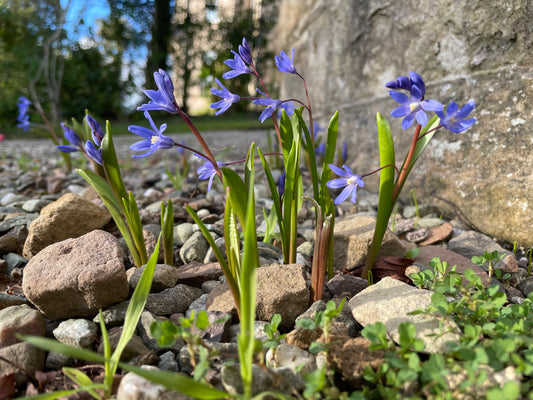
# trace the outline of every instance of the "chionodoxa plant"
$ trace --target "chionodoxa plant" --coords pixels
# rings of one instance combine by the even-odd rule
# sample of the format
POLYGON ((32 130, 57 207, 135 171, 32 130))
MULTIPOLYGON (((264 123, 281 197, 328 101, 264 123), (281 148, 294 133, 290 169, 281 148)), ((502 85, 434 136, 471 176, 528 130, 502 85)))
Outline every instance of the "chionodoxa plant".
MULTIPOLYGON (((414 126, 412 143, 401 167, 396 166, 394 145, 389 124, 381 114, 376 115, 381 168, 361 175, 355 174, 346 163, 347 149, 337 152, 338 112, 333 115, 323 138, 319 137, 320 126, 313 121, 313 112, 306 82, 294 64, 294 48, 290 57, 283 50, 275 59, 277 70, 301 80, 306 95, 305 100, 272 98, 255 63, 252 49, 245 38, 225 64, 231 69, 223 75, 223 79, 233 79, 243 74, 253 75, 260 86, 255 97, 246 97, 231 93, 219 79, 214 79, 219 87, 210 91, 221 99, 211 105, 218 117, 238 101, 245 100, 264 108, 259 117, 261 123, 271 118, 276 134, 279 153, 264 153, 252 143, 246 159, 219 162, 192 120, 178 105, 174 96, 174 86, 169 75, 163 69, 153 73, 157 90, 144 90, 149 101, 137 109, 143 112, 151 128, 134 125, 129 127, 129 131, 141 137, 130 149, 139 152, 134 158, 150 156, 157 151, 174 149, 190 151, 203 163, 197 170, 200 179, 208 179, 208 192, 216 176, 222 182, 226 196, 224 220, 225 255, 215 244, 207 229, 191 208, 187 209, 204 234, 218 259, 232 293, 241 323, 241 329, 238 339, 240 370, 243 386, 242 398, 252 398, 252 363, 256 349, 253 329, 255 316, 256 270, 259 265, 256 229, 254 189, 255 163, 260 160, 272 195, 273 207, 268 223, 278 225, 284 263, 296 262, 297 216, 303 201, 310 201, 315 206, 316 226, 311 285, 312 300, 320 299, 326 277, 332 275, 332 245, 335 214, 335 206, 346 200, 357 202, 357 188, 365 186, 363 177, 380 172, 378 215, 372 244, 363 275, 369 280, 391 213, 412 168, 431 139, 440 128, 459 134, 474 124, 475 118, 468 118, 475 105, 473 100, 461 108, 453 101, 446 109, 439 101, 425 98, 426 87, 421 76, 412 72, 386 84, 392 97, 399 105, 390 115, 403 119, 401 125, 404 131, 414 126), (190 147, 165 135, 166 124, 158 126, 149 114, 157 110, 179 115, 194 135, 201 149, 190 147), (283 172, 277 183, 274 179, 267 156, 282 158, 283 172), (308 168, 311 179, 311 189, 305 194, 301 171, 302 162, 308 168), (231 167, 238 163, 244 163, 244 176, 240 177, 231 167), (340 191, 334 200, 330 197, 330 189, 340 191), (429 112, 436 114, 428 118, 429 112)), ((72 127, 64 126, 66 139, 71 145, 57 147, 64 152, 82 151, 96 163, 96 171, 78 171, 99 193, 123 234, 137 266, 147 263, 138 209, 133 195, 125 191, 108 123, 105 135, 96 120, 87 115, 85 129, 79 123, 72 127)), ((103 357, 72 349, 45 339, 26 338, 36 345, 90 360, 107 363, 106 373, 113 374, 117 365, 175 390, 204 399, 231 396, 207 384, 164 371, 148 371, 118 362, 117 354, 107 351, 103 357)), ((148 293, 139 289, 143 296, 135 294, 128 326, 135 326, 148 293)), ((170 243, 173 219, 171 211, 162 207, 163 242, 170 243)), ((93 384, 84 377, 77 377, 79 384, 96 397, 93 384)), ((143 288, 152 281, 147 268, 143 274, 143 288)), ((106 396, 110 386, 104 386, 106 396)), ((102 322, 102 333, 106 332, 102 322)))

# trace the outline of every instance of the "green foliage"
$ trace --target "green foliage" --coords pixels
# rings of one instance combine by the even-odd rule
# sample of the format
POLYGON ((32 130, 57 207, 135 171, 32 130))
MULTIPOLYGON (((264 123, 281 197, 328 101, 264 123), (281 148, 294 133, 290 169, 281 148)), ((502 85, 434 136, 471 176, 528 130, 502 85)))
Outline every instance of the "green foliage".
MULTIPOLYGON (((500 253, 496 250, 492 252, 485 251, 482 256, 476 256, 472 257, 472 262, 477 265, 481 267, 487 264, 489 280, 494 272, 494 267, 497 262, 501 260, 505 257, 505 253, 500 253)), ((501 271, 500 272, 501 275, 501 271)))
POLYGON ((263 346, 267 348, 275 348, 279 345, 280 341, 286 337, 286 334, 279 334, 278 329, 279 325, 281 322, 281 318, 280 314, 275 314, 272 318, 270 323, 267 323, 264 327, 264 332, 269 340, 263 343, 263 346))
POLYGON ((530 380, 533 375, 532 355, 533 339, 529 336, 533 325, 533 294, 521 304, 507 304, 505 295, 496 284, 485 288, 478 275, 468 269, 462 277, 446 264, 435 258, 432 262, 433 269, 414 277, 419 286, 430 287, 435 291, 432 297, 432 304, 425 310, 418 310, 412 314, 428 314, 441 318, 452 318, 461 329, 459 342, 448 342, 449 353, 443 354, 433 354, 423 357, 419 354, 424 350, 424 345, 416 336, 415 326, 411 323, 404 323, 399 326, 399 340, 397 345, 388 337, 385 326, 381 323, 366 325, 361 334, 371 341, 370 350, 385 350, 385 360, 377 370, 365 369, 364 378, 369 384, 367 398, 405 398, 405 390, 410 386, 416 388, 415 393, 424 394, 424 398, 447 399, 455 398, 460 393, 467 396, 486 389, 486 398, 519 399, 531 390, 530 380), (523 378, 520 384, 511 380, 501 387, 490 380, 489 367, 496 372, 511 366, 523 378), (456 388, 452 391, 449 385, 451 375, 459 377, 456 388))
POLYGON ((164 263, 173 267, 174 263, 174 253, 173 249, 174 237, 174 218, 173 205, 171 200, 169 199, 166 207, 162 201, 161 204, 161 225, 163 241, 164 257, 164 263))

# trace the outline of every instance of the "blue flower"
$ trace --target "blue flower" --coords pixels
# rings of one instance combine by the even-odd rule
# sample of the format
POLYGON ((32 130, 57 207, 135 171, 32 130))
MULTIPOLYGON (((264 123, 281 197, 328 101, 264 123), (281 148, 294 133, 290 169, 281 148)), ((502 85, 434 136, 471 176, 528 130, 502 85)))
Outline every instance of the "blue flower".
POLYGON ((292 101, 285 101, 287 102, 283 102, 276 112, 278 119, 281 119, 282 111, 284 109, 288 116, 291 116, 294 112, 295 107, 292 101))
POLYGON ((425 85, 423 80, 421 76, 414 72, 409 72, 409 77, 403 76, 398 77, 395 81, 392 81, 385 84, 385 86, 391 89, 400 89, 410 91, 413 84, 418 86, 421 91, 423 97, 425 94, 425 85))
POLYGON ((234 59, 227 59, 224 63, 233 70, 227 72, 223 74, 223 79, 229 79, 233 78, 242 74, 248 74, 252 72, 250 68, 246 65, 242 58, 239 54, 232 50, 232 52, 234 55, 234 59))
POLYGON ((91 130, 91 134, 94 142, 97 146, 101 146, 101 141, 105 135, 99 123, 93 118, 89 115, 87 113, 86 119, 89 126, 91 130))
POLYGON ((465 119, 472 112, 475 107, 475 102, 473 100, 469 102, 458 111, 458 106, 455 102, 451 102, 446 111, 446 117, 442 111, 437 111, 436 113, 440 119, 440 124, 446 129, 452 131, 450 132, 459 133, 464 131, 473 125, 477 120, 474 118, 465 119))
POLYGON ((154 77, 158 90, 145 90, 144 92, 150 99, 149 103, 139 106, 136 110, 143 111, 160 110, 169 112, 174 114, 178 112, 178 106, 174 96, 174 86, 168 74, 163 70, 159 68, 159 72, 154 72, 154 77))
POLYGON ((325 156, 326 149, 326 145, 323 143, 316 147, 315 152, 315 156, 317 157, 321 157, 325 156))
POLYGON ((71 145, 60 145, 56 146, 60 151, 69 153, 79 151, 83 148, 82 140, 80 136, 71 128, 67 126, 63 123, 60 124, 64 132, 64 136, 71 145))
POLYGON ((277 67, 280 72, 287 73, 295 74, 298 72, 297 71, 293 64, 294 51, 296 50, 292 49, 292 55, 290 59, 287 54, 283 51, 281 51, 280 56, 275 56, 275 63, 277 67))
POLYGON ((347 157, 347 143, 346 140, 343 144, 343 148, 341 154, 343 164, 346 161, 347 157))
MULTIPOLYGON (((428 119, 425 111, 442 111, 443 105, 437 101, 430 99, 424 100, 425 90, 425 85, 420 75, 410 71, 410 89, 410 97, 403 93, 391 90, 389 93, 392 98, 401 105, 392 111, 391 114, 394 117, 404 117, 402 123, 402 129, 408 129, 412 124, 415 118, 420 126, 426 126, 428 119)), ((404 77, 400 77, 395 84, 398 88, 407 90, 408 84, 404 77)))
POLYGON ((258 89, 256 90, 265 96, 265 98, 260 98, 253 100, 253 104, 258 105, 262 105, 267 106, 265 110, 261 113, 259 119, 262 124, 267 118, 271 117, 276 109, 282 106, 283 102, 280 100, 273 99, 269 97, 264 93, 258 89))
POLYGON ((280 201, 285 191, 286 176, 286 172, 284 169, 279 178, 277 186, 278 186, 278 190, 280 199, 280 201))
POLYGON ((93 142, 89 141, 87 141, 85 145, 85 150, 88 155, 97 163, 101 165, 103 165, 102 153, 101 149, 97 148, 96 147, 93 142))
POLYGON ((253 61, 251 55, 251 50, 248 43, 244 37, 241 44, 243 45, 239 45, 238 52, 239 50, 239 54, 244 62, 250 65, 254 62, 253 61))
POLYGON ((329 188, 336 189, 344 188, 334 201, 334 204, 339 204, 346 200, 351 194, 351 200, 355 205, 356 199, 356 191, 357 187, 364 187, 365 185, 363 181, 361 176, 353 173, 351 169, 347 166, 343 164, 342 170, 333 164, 329 164, 329 168, 340 178, 333 179, 327 182, 327 185, 329 188))
POLYGON ((222 98, 222 99, 210 105, 210 108, 215 109, 220 109, 214 114, 217 116, 223 113, 234 103, 240 101, 240 96, 233 94, 227 89, 223 86, 221 82, 216 78, 215 79, 216 83, 223 89, 211 89, 211 93, 217 96, 222 98))
MULTIPOLYGON (((210 191, 213 181, 214 177, 217 172, 212 162, 206 158, 194 152, 193 155, 205 161, 203 165, 196 170, 199 175, 199 179, 209 179, 208 187, 208 191, 210 191)), ((217 162, 217 165, 220 167, 224 166, 225 164, 221 162, 217 162)))
POLYGON ((28 112, 31 102, 25 96, 19 96, 17 106, 18 106, 17 127, 23 128, 23 132, 27 132, 30 128, 30 124, 28 112))
POLYGON ((132 158, 137 158, 146 157, 156 152, 159 148, 164 149, 171 149, 175 144, 173 139, 162 134, 165 130, 168 124, 162 124, 159 130, 146 110, 144 115, 149 122, 152 128, 151 130, 144 127, 133 125, 128 127, 129 131, 144 138, 144 140, 137 142, 130 146, 130 150, 139 151, 147 151, 146 153, 138 155, 133 155, 132 158))

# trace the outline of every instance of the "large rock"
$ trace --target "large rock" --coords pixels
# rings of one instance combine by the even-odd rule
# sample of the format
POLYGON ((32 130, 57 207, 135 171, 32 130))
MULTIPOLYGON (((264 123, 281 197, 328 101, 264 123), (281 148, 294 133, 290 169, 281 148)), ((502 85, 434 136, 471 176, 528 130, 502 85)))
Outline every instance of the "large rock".
MULTIPOLYGON (((376 220, 374 217, 352 215, 346 218, 339 219, 335 221, 333 247, 334 255, 334 269, 343 271, 346 267, 351 270, 365 264, 373 237, 376 220)), ((387 228, 378 256, 380 257, 389 256, 396 256, 400 257, 405 256, 407 251, 404 247, 399 239, 387 228)))
MULTIPOLYGON (((280 325, 282 329, 292 328, 296 317, 307 309, 309 302, 309 290, 306 286, 305 273, 305 267, 297 264, 289 264, 285 265, 274 265, 262 267, 257 269, 256 319, 270 322, 274 314, 280 314, 282 318, 280 325)), ((235 303, 228 285, 224 283, 209 293, 207 297, 207 311, 220 311, 229 313, 235 311, 235 303)))
POLYGON ((404 322, 412 322, 416 327, 416 337, 422 340, 426 345, 425 352, 430 353, 442 353, 449 350, 447 342, 459 342, 459 329, 454 321, 449 317, 442 319, 425 314, 410 315, 409 313, 421 309, 426 309, 431 303, 431 297, 434 292, 427 290, 419 289, 389 277, 386 277, 377 283, 360 292, 349 301, 348 305, 355 320, 364 326, 381 322, 386 326, 387 331, 398 344, 399 342, 399 325, 404 322))
POLYGON ((93 316, 100 309, 119 302, 127 298, 128 294, 128 285, 120 243, 112 234, 104 231, 94 231, 75 239, 69 239, 49 246, 33 257, 24 269, 23 284, 24 295, 49 319, 63 319, 80 316, 93 316))
POLYGON ((28 260, 34 256, 42 249, 51 244, 70 238, 75 238, 97 229, 102 229, 110 220, 111 216, 106 210, 88 201, 73 193, 67 193, 56 201, 43 208, 39 217, 31 223, 29 230, 28 236, 24 245, 23 254, 28 260))
MULTIPOLYGON (((472 98, 477 103, 473 115, 479 122, 461 135, 439 130, 407 181, 404 195, 414 187, 419 201, 433 203, 450 212, 456 207, 481 231, 502 240, 516 241, 527 247, 533 246, 533 189, 531 174, 533 167, 533 143, 530 139, 533 131, 533 72, 530 67, 533 63, 531 22, 533 10, 528 0, 517 0, 511 3, 492 0, 421 2, 393 2, 386 0, 345 1, 341 0, 282 0, 276 27, 273 31, 271 45, 273 51, 296 49, 293 63, 307 81, 315 119, 324 125, 336 109, 340 112, 340 143, 345 140, 349 143, 348 163, 356 173, 363 174, 377 169, 379 160, 378 143, 375 115, 378 111, 392 123, 398 167, 409 147, 413 130, 402 132, 399 120, 391 117, 390 112, 398 105, 388 95, 385 83, 411 71, 419 72, 427 83, 426 97, 436 99, 447 105, 452 100, 462 105, 472 98)), ((303 97, 301 81, 289 74, 278 74, 281 80, 281 98, 303 97)), ((366 178, 366 188, 376 191, 379 173, 366 178)))

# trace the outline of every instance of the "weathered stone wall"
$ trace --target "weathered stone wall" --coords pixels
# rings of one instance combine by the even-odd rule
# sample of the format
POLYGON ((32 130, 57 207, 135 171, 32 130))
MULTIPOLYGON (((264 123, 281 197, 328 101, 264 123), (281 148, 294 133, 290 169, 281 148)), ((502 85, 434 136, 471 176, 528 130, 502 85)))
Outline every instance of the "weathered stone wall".
MULTIPOLYGON (((526 0, 428 0, 424 1, 362 0, 282 0, 278 24, 272 36, 272 49, 289 51, 295 47, 295 65, 307 80, 315 113, 324 125, 335 110, 339 110, 341 139, 349 142, 349 163, 360 175, 378 167, 377 132, 375 126, 375 114, 380 111, 391 123, 396 144, 397 164, 401 164, 409 146, 413 130, 402 131, 399 120, 390 117, 390 113, 397 105, 389 96, 383 84, 413 70, 422 75, 427 85, 426 97, 437 99, 446 105, 453 100, 461 106, 473 98, 477 103, 473 114, 479 122, 461 135, 442 130, 433 139, 408 180, 404 189, 415 188, 417 197, 423 201, 438 204, 441 209, 453 211, 453 206, 438 199, 443 198, 456 205, 478 229, 501 240, 518 241, 520 245, 533 246, 533 45, 533 2, 526 0)), ((294 76, 283 74, 281 85, 282 98, 302 96, 301 82, 294 76)), ((377 189, 377 177, 367 181, 367 187, 377 189)))

